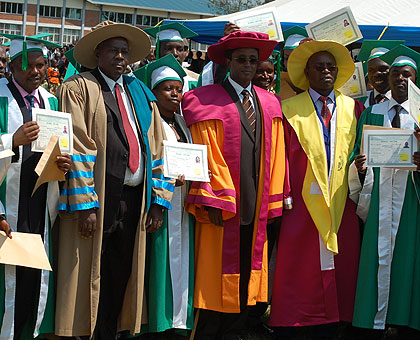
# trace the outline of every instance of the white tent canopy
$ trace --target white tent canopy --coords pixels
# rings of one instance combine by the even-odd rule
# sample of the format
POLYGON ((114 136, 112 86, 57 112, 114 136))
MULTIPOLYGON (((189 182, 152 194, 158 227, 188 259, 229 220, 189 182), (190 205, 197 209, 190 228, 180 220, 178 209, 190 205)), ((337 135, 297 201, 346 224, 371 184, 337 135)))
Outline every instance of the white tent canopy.
MULTIPOLYGON (((350 6, 352 11, 365 39, 377 39, 385 27, 389 25, 382 39, 395 40, 405 40, 407 46, 420 46, 420 22, 419 18, 420 8, 420 0, 353 0, 349 1, 339 0, 277 0, 248 10, 242 11, 241 15, 245 13, 250 13, 265 8, 276 7, 279 20, 284 30, 296 25, 304 26, 332 13, 344 7, 350 6)), ((204 23, 207 21, 231 21, 235 14, 229 14, 197 21, 191 22, 193 28, 199 31, 200 27, 199 23, 204 23)), ((195 40, 200 42, 200 37, 195 40)), ((217 35, 221 36, 220 30, 217 35)), ((186 25, 190 26, 187 20, 186 25)), ((205 44, 210 42, 202 41, 205 44)))
MULTIPOLYGON (((258 11, 265 8, 276 7, 283 31, 296 25, 304 26, 330 14, 344 7, 350 6, 352 11, 365 39, 378 39, 384 28, 389 26, 381 39, 394 40, 405 40, 406 45, 420 47, 420 21, 419 17, 420 9, 420 0, 353 0, 349 1, 339 0, 277 0, 261 6, 241 12, 241 15, 258 11)), ((181 21, 188 27, 200 35, 192 39, 204 44, 215 44, 223 35, 224 22, 231 21, 235 14, 231 14, 199 20, 181 21)))
MULTIPOLYGON (((420 0, 354 0, 350 1, 338 0, 278 0, 250 9, 240 12, 242 13, 252 12, 263 8, 276 7, 278 11, 280 22, 305 23, 305 24, 313 22, 321 18, 346 6, 350 6, 356 20, 359 25, 389 26, 407 26, 418 27, 420 23, 419 17, 420 9, 420 0)), ((229 21, 234 14, 229 14, 202 20, 223 21, 229 21)))

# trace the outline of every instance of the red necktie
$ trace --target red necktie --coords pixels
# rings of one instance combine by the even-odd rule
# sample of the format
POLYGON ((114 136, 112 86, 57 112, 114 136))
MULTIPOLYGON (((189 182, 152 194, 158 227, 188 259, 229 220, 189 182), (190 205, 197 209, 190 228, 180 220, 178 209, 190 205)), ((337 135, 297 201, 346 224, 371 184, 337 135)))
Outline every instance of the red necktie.
POLYGON ((329 131, 329 126, 331 118, 331 113, 327 105, 328 99, 330 98, 323 96, 319 97, 319 99, 323 104, 322 110, 321 111, 321 115, 325 126, 329 131))
POLYGON ((119 84, 116 83, 115 88, 115 92, 118 105, 123 123, 123 125, 129 146, 129 161, 128 165, 132 173, 136 172, 139 166, 139 147, 137 139, 135 134, 129 121, 128 116, 122 97, 119 84))

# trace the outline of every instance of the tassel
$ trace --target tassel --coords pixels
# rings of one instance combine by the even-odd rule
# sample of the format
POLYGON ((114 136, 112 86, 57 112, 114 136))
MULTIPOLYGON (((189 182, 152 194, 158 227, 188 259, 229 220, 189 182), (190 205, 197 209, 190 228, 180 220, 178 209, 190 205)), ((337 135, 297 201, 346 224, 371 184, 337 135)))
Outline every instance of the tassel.
POLYGON ((27 70, 28 64, 27 46, 27 42, 25 38, 23 41, 22 58, 22 70, 25 71, 27 70))
POLYGON ((388 28, 389 26, 389 22, 388 24, 383 30, 377 40, 380 40, 388 28))

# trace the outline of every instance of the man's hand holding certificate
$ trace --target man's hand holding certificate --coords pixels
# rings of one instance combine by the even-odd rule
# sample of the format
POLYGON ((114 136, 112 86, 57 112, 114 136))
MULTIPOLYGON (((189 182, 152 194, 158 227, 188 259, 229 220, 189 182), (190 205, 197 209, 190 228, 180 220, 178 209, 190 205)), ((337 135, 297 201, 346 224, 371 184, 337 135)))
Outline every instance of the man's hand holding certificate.
POLYGON ((210 182, 208 171, 207 150, 207 146, 203 145, 182 143, 164 141, 164 176, 171 178, 178 178, 179 175, 184 175, 185 180, 206 182, 210 182))
POLYGON ((59 145, 62 153, 73 154, 73 132, 71 115, 67 113, 49 110, 35 108, 32 110, 33 120, 39 125, 39 131, 38 138, 32 142, 32 146, 31 150, 34 152, 43 152, 47 146, 52 136, 59 136, 59 145))
POLYGON ((409 111, 411 116, 412 116, 416 123, 419 128, 420 126, 420 89, 410 80, 412 79, 408 79, 408 97, 410 110, 409 111))
POLYGON ((351 43, 359 40, 363 38, 363 36, 357 24, 349 6, 337 11, 306 26, 309 37, 310 37, 316 40, 331 40, 340 43, 345 46, 351 43))
POLYGON ((363 131, 362 154, 365 154, 366 160, 365 167, 384 167, 393 168, 414 169, 413 156, 414 152, 418 151, 418 143, 413 131, 408 130, 365 125, 363 131))
POLYGON ((252 11, 252 13, 248 12, 243 13, 239 12, 238 14, 233 15, 231 19, 236 25, 240 27, 242 31, 259 32, 268 34, 270 39, 279 41, 283 41, 282 28, 281 30, 280 20, 278 19, 277 8, 275 7, 270 7, 268 8, 264 8, 260 10, 252 11))

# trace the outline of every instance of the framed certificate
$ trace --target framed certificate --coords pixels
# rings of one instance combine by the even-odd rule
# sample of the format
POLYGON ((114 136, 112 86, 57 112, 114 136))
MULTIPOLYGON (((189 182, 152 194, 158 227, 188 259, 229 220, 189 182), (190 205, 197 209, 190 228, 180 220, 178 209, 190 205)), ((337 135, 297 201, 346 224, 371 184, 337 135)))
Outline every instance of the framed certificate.
POLYGON ((418 145, 417 140, 414 135, 414 131, 394 128, 385 128, 370 126, 364 126, 363 132, 362 151, 366 156, 366 167, 373 167, 404 168, 408 169, 417 167, 412 162, 412 156, 418 149, 418 145))
POLYGON ((355 62, 355 70, 352 76, 339 90, 342 93, 353 98, 358 98, 366 96, 366 85, 362 62, 355 62))
POLYGON ((278 19, 277 8, 275 7, 271 7, 259 10, 250 13, 240 14, 232 16, 232 20, 236 25, 240 27, 241 31, 259 32, 268 34, 270 39, 278 41, 283 41, 282 28, 281 30, 280 20, 278 19))
POLYGON ((409 78, 408 83, 408 93, 409 107, 410 115, 412 116, 416 123, 419 128, 420 126, 420 90, 409 78))
POLYGON ((183 143, 176 142, 164 141, 164 176, 171 178, 178 178, 179 175, 184 175, 186 180, 205 182, 209 182, 207 152, 207 146, 203 145, 183 143))
POLYGON ((305 27, 309 36, 310 37, 316 40, 331 40, 340 43, 345 46, 351 43, 359 40, 363 38, 363 36, 357 24, 351 11, 350 7, 345 7, 333 13, 310 24, 305 27))
POLYGON ((36 152, 43 152, 47 146, 52 136, 58 136, 60 149, 62 153, 73 154, 73 138, 72 119, 70 114, 56 111, 34 108, 32 111, 33 120, 37 122, 40 129, 37 140, 32 143, 31 151, 36 152))

